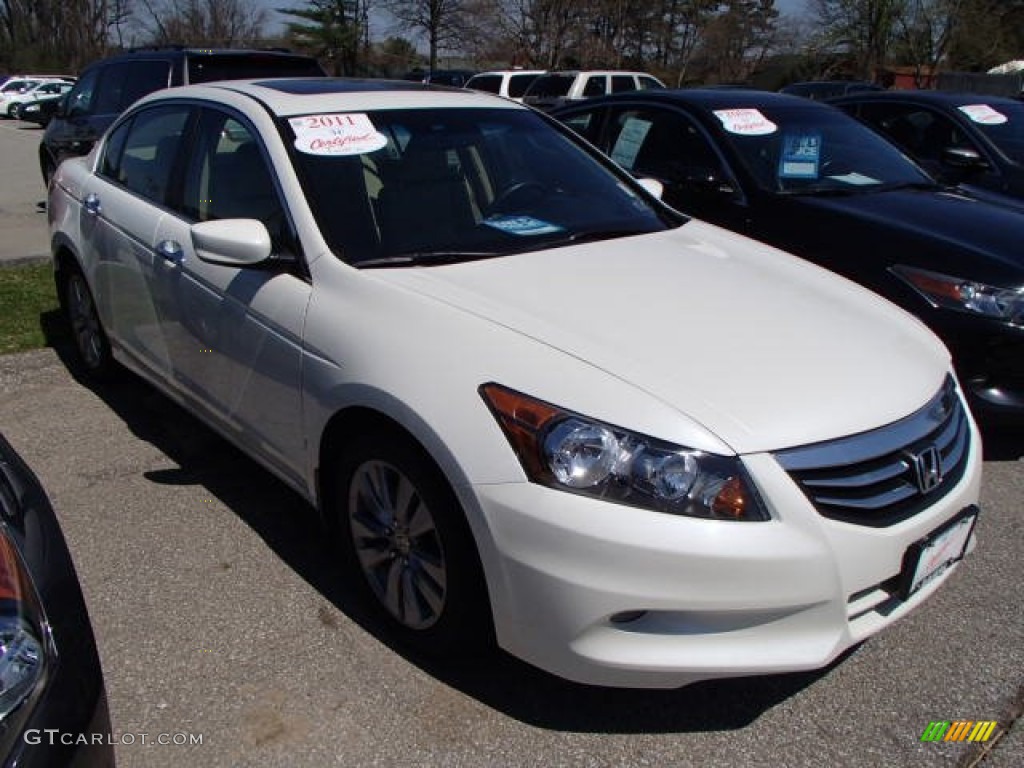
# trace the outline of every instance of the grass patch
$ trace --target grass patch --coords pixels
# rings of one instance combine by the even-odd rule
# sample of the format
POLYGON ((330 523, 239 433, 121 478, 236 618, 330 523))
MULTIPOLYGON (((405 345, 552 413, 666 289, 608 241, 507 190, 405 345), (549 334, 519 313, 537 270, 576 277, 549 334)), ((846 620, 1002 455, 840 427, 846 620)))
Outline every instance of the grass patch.
POLYGON ((53 333, 60 325, 55 320, 60 310, 54 284, 52 264, 47 262, 0 268, 0 354, 8 354, 54 345, 53 333))

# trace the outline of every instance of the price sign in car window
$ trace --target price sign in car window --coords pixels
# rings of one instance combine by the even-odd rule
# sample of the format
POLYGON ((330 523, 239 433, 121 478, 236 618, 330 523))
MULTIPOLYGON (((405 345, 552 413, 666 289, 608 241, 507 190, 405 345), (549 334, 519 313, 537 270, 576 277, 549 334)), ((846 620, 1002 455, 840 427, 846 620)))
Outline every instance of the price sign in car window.
POLYGON ((779 178, 796 179, 818 179, 819 171, 822 141, 820 133, 804 133, 802 134, 788 134, 784 136, 779 166, 779 178))
POLYGON ((613 160, 627 169, 632 169, 644 141, 652 125, 651 121, 630 117, 625 122, 618 136, 610 154, 613 160))

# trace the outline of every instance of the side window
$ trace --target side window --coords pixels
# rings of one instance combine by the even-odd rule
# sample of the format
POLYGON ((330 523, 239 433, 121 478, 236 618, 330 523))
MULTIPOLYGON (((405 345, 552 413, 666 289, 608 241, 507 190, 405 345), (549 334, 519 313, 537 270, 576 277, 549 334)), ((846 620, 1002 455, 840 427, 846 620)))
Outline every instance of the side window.
POLYGON ((599 138, 600 120, 598 111, 586 111, 586 112, 576 113, 568 117, 563 119, 564 124, 583 137, 592 143, 597 145, 599 138))
POLYGON ((270 168, 252 131, 245 125, 227 113, 205 108, 200 115, 195 141, 191 148, 184 184, 183 213, 195 221, 238 218, 256 218, 267 226, 276 252, 290 240, 285 211, 277 191, 270 168))
POLYGON ((582 95, 586 98, 604 95, 607 93, 606 75, 589 75, 586 81, 582 95))
POLYGON ((78 114, 87 114, 92 112, 92 106, 94 101, 101 68, 97 67, 84 73, 82 77, 75 83, 67 99, 67 114, 71 116, 78 114))
POLYGON ((122 162, 124 146, 133 121, 129 120, 121 124, 111 131, 104 144, 100 161, 98 173, 117 183, 124 184, 125 180, 122 169, 122 162))
POLYGON ((119 110, 124 110, 140 98, 152 92, 168 87, 170 83, 171 62, 162 60, 134 62, 127 68, 120 97, 119 110))
POLYGON ((912 105, 864 104, 861 108, 860 117, 903 149, 920 160, 932 163, 939 162, 943 149, 954 146, 977 149, 952 120, 932 110, 912 105))
POLYGON ((500 88, 502 79, 500 75, 475 76, 467 85, 467 87, 496 94, 500 93, 500 88))
POLYGON ((532 83, 539 76, 535 74, 516 74, 509 77, 508 96, 512 98, 521 98, 532 83))
POLYGON ((636 86, 632 75, 616 75, 612 77, 612 93, 627 92, 636 90, 636 86))
POLYGON ((726 179, 728 175, 720 159, 709 142, 689 118, 675 111, 656 109, 624 109, 616 114, 611 122, 610 157, 636 175, 653 177, 667 182, 671 185, 681 185, 693 189, 700 183, 726 179))
MULTIPOLYGON (((167 106, 144 110, 136 115, 127 130, 114 178, 130 190, 160 205, 167 205, 172 174, 181 143, 182 134, 189 114, 188 108, 183 106, 167 106)), ((116 147, 111 146, 111 155, 116 147)))
POLYGON ((638 90, 661 89, 663 88, 662 84, 657 80, 652 77, 644 75, 638 76, 638 90))

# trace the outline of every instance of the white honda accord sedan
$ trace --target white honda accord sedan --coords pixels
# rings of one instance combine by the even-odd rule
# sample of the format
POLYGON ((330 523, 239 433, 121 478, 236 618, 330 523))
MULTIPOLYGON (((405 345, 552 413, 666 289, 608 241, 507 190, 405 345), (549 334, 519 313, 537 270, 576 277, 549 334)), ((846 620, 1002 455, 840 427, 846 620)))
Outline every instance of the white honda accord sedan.
POLYGON ((539 113, 493 96, 413 84, 321 79, 235 82, 176 88, 148 96, 122 115, 88 157, 64 162, 51 185, 48 208, 57 281, 85 368, 98 375, 121 363, 191 410, 317 506, 340 546, 343 568, 379 611, 382 630, 429 653, 460 653, 492 643, 566 679, 616 686, 673 687, 709 678, 816 668, 911 610, 948 579, 972 544, 980 482, 981 446, 945 349, 921 323, 872 293, 789 255, 682 215, 589 146, 539 113))

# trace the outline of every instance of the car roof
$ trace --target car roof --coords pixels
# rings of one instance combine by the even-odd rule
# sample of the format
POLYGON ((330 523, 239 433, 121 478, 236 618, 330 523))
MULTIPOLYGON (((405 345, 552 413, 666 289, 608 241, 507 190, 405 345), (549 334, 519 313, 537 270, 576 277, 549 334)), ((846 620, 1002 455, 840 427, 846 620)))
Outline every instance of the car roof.
POLYGON ((490 70, 477 73, 474 77, 500 75, 544 74, 548 72, 547 70, 539 69, 506 69, 504 70, 490 70))
POLYGON ((312 77, 308 78, 265 78, 249 80, 233 80, 178 87, 157 92, 143 99, 147 103, 156 100, 188 98, 222 99, 227 92, 246 96, 280 116, 342 111, 349 112, 363 110, 442 107, 447 108, 474 108, 527 109, 513 102, 487 93, 408 81, 312 77))
POLYGON ((658 102, 668 104, 678 104, 699 107, 706 110, 717 109, 735 109, 790 105, 811 108, 827 108, 822 103, 795 96, 751 89, 689 88, 685 89, 656 89, 616 94, 594 98, 555 110, 555 113, 603 103, 614 103, 624 101, 658 102))
POLYGON ((900 91, 866 92, 846 95, 829 100, 830 103, 840 104, 866 100, 877 101, 904 101, 927 105, 948 106, 953 108, 968 104, 982 103, 991 104, 1019 104, 1020 102, 1010 98, 975 92, 956 92, 921 90, 898 90, 900 91))

